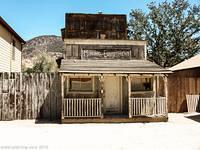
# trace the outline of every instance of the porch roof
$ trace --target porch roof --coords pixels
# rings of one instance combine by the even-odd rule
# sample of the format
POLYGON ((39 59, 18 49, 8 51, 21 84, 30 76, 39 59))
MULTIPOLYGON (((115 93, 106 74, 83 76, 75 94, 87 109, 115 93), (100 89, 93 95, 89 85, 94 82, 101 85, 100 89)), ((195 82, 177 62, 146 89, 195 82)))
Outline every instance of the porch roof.
POLYGON ((170 73, 172 72, 168 70, 163 68, 156 64, 147 60, 62 60, 60 71, 60 72, 73 73, 170 73))
POLYGON ((119 73, 121 74, 126 73, 130 74, 133 73, 170 73, 172 72, 168 70, 163 68, 156 64, 147 60, 62 60, 61 65, 60 72, 73 73, 119 73))

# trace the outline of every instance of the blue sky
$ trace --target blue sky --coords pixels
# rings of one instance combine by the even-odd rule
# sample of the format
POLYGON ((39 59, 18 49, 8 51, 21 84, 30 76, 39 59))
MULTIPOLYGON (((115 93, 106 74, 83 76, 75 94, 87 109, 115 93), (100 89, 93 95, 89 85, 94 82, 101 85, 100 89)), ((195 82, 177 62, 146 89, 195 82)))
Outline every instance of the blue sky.
MULTIPOLYGON (((125 14, 129 15, 131 9, 141 9, 147 12, 147 4, 153 0, 1 0, 0 9, 0 14, 26 41, 34 37, 42 35, 60 35, 60 29, 64 27, 64 21, 65 13, 70 12, 92 13, 96 13, 100 11, 104 13, 114 13, 125 14)), ((196 4, 200 3, 200 0, 188 0, 192 4, 196 4)), ((158 3, 164 0, 157 0, 158 3)))

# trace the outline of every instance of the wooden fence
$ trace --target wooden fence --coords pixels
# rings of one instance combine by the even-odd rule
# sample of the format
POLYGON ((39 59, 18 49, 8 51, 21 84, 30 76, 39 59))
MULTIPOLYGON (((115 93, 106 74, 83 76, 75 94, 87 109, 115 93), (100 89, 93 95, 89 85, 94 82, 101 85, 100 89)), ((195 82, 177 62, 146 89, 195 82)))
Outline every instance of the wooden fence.
POLYGON ((166 98, 164 97, 159 97, 157 98, 130 98, 130 102, 129 109, 130 116, 134 116, 149 115, 167 115, 167 107, 166 98))
POLYGON ((5 120, 28 119, 50 119, 48 120, 60 119, 61 105, 60 78, 58 73, 33 73, 29 74, 25 73, 0 73, 0 120, 5 120))
POLYGON ((102 99, 100 98, 66 98, 68 99, 64 99, 63 106, 64 104, 64 118, 77 118, 82 117, 80 118, 87 117, 102 117, 102 99))

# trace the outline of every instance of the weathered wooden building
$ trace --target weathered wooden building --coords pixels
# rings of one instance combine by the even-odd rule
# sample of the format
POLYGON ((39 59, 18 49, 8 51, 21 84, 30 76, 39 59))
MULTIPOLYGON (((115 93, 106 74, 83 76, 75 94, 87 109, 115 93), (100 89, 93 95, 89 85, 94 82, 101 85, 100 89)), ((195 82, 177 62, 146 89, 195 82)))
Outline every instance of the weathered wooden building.
POLYGON ((127 39, 127 28, 126 15, 109 15, 98 13, 100 14, 91 14, 71 13, 67 13, 66 16, 67 19, 65 21, 65 27, 62 31, 62 35, 63 39, 68 38, 72 39, 73 38, 78 39, 76 38, 85 39, 127 39))
POLYGON ((186 95, 200 95, 200 54, 199 54, 169 69, 174 73, 169 75, 168 84, 169 93, 169 97, 168 104, 169 112, 187 112, 187 104, 186 95))
POLYGON ((0 16, 0 72, 21 72, 21 57, 22 45, 25 44, 25 41, 9 26, 4 19, 0 16))
POLYGON ((135 41, 126 39, 126 19, 125 15, 85 14, 66 14, 66 25, 65 29, 62 29, 62 34, 65 45, 65 59, 62 60, 60 71, 62 76, 61 82, 62 86, 62 122, 138 122, 161 121, 167 121, 167 74, 171 72, 147 60, 146 41, 135 41), (88 21, 94 28, 87 27, 88 21), (73 30, 78 23, 77 30, 73 30), (84 27, 84 32, 82 29, 82 24, 84 27), (119 23, 113 23, 114 20, 119 23), (101 21, 102 24, 98 26, 101 21))

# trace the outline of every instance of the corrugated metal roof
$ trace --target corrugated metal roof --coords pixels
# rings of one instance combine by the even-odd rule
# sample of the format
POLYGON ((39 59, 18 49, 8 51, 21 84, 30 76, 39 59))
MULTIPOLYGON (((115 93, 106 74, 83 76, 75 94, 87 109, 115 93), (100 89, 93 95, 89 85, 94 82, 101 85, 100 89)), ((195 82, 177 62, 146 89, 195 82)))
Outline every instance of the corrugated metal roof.
POLYGON ((60 72, 77 73, 171 73, 171 71, 165 69, 156 64, 146 60, 62 60, 60 71, 60 72))
POLYGON ((178 64, 170 68, 169 69, 169 70, 174 71, 182 70, 187 69, 195 68, 200 67, 200 54, 197 55, 193 57, 178 64))

